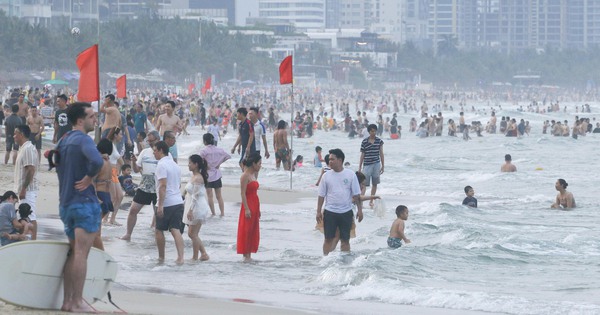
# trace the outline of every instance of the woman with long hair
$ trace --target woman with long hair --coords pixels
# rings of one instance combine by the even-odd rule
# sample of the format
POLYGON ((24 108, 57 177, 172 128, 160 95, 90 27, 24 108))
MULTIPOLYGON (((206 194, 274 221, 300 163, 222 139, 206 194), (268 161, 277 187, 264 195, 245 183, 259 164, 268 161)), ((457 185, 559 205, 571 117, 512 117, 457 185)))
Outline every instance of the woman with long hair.
POLYGON ((183 223, 189 226, 188 235, 192 241, 193 247, 193 260, 198 260, 198 253, 201 252, 200 260, 205 261, 210 259, 199 236, 200 229, 208 214, 209 206, 206 197, 206 192, 205 185, 208 179, 207 166, 206 162, 201 156, 194 154, 188 158, 188 167, 192 174, 184 190, 183 195, 185 199, 183 223))
POLYGON ((108 157, 112 167, 112 184, 110 188, 111 199, 113 204, 113 211, 111 214, 109 222, 107 216, 103 222, 118 226, 122 225, 115 221, 117 213, 121 204, 124 195, 118 179, 119 174, 121 167, 124 163, 122 158, 122 154, 118 150, 118 144, 122 141, 123 133, 121 129, 117 127, 110 128, 107 138, 113 143, 113 149, 112 154, 108 157))
POLYGON ((214 135, 210 133, 206 133, 203 137, 203 142, 206 147, 200 152, 200 155, 206 162, 208 170, 208 180, 206 183, 206 189, 209 207, 212 215, 215 215, 214 201, 213 196, 213 188, 220 210, 220 216, 224 216, 224 201, 221 193, 222 183, 222 175, 219 168, 221 164, 231 158, 231 156, 221 148, 216 146, 214 135))
POLYGON ((256 153, 251 153, 243 162, 245 167, 240 179, 241 196, 242 200, 238 224, 237 247, 237 253, 242 254, 244 258, 244 262, 252 262, 251 253, 256 253, 258 249, 260 240, 259 225, 259 220, 261 216, 260 207, 260 202, 257 193, 259 187, 259 183, 256 179, 256 174, 260 171, 261 165, 261 159, 260 155, 256 153))

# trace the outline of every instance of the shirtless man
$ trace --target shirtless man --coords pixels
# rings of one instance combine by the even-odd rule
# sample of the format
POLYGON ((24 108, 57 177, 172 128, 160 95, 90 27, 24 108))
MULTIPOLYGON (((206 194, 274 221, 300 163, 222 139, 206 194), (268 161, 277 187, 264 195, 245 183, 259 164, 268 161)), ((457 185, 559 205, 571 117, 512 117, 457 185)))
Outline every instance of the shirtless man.
POLYGON ((278 123, 277 130, 273 134, 273 142, 276 159, 276 167, 278 170, 282 162, 285 170, 289 170, 290 166, 289 159, 291 153, 290 150, 287 139, 286 122, 281 119, 278 123))
POLYGON ((505 157, 505 165, 504 163, 501 167, 501 172, 516 172, 517 170, 516 166, 511 163, 512 159, 511 155, 510 154, 506 154, 505 157))
POLYGON ((18 99, 17 103, 19 106, 19 110, 17 114, 22 120, 25 125, 26 121, 28 114, 29 107, 28 103, 24 101, 25 94, 24 93, 20 93, 18 97, 18 99))
POLYGON ((121 119, 121 115, 118 109, 114 104, 115 100, 115 96, 112 94, 108 94, 105 98, 103 103, 99 111, 105 114, 105 120, 103 125, 101 128, 102 134, 102 138, 105 138, 107 136, 108 132, 111 128, 116 127, 121 128, 122 124, 121 119))
POLYGON ((37 107, 33 107, 29 110, 30 115, 27 119, 27 124, 31 131, 30 137, 29 139, 36 149, 38 154, 38 161, 41 161, 41 144, 42 146, 41 136, 45 129, 44 120, 42 116, 38 115, 38 111, 37 107))
POLYGON ((551 206, 551 208, 564 209, 568 209, 575 208, 576 204, 572 193, 567 191, 568 183, 563 179, 558 179, 555 184, 555 188, 558 192, 555 202, 551 206))
POLYGON ((496 132, 496 124, 497 120, 495 114, 496 113, 492 111, 490 121, 490 127, 489 131, 490 133, 495 134, 496 132))
POLYGON ((159 116, 155 127, 159 132, 162 138, 164 135, 165 131, 172 131, 176 134, 179 134, 183 127, 183 123, 178 115, 174 115, 174 111, 176 104, 172 101, 167 101, 164 107, 165 113, 159 116))

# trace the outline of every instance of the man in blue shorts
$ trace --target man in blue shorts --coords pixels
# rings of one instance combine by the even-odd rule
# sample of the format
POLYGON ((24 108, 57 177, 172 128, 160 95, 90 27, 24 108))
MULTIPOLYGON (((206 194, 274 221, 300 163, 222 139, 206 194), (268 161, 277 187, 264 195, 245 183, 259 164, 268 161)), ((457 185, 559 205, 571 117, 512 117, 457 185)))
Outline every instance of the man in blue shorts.
POLYGON ((332 169, 324 174, 319 186, 317 214, 316 218, 318 223, 323 222, 325 239, 323 245, 323 252, 325 256, 334 249, 336 236, 336 232, 339 228, 339 237, 341 241, 341 251, 350 252, 350 231, 352 226, 353 218, 352 203, 357 204, 357 212, 356 216, 359 222, 363 220, 362 205, 360 201, 360 186, 357 177, 353 171, 343 167, 345 156, 341 149, 334 149, 329 151, 329 167, 332 169), (326 199, 325 209, 324 212, 321 210, 326 199))
MULTIPOLYGON (((360 150, 361 152, 358 171, 363 173, 366 177, 365 186, 369 187, 372 183, 371 196, 376 196, 377 186, 380 182, 380 176, 384 171, 384 161, 383 146, 384 142, 378 137, 376 135, 378 126, 374 124, 370 124, 367 128, 369 136, 362 141, 360 150)), ((373 199, 371 199, 370 206, 373 207, 373 199)))
POLYGON ((64 269, 64 298, 61 310, 71 312, 91 312, 95 311, 82 299, 82 294, 87 271, 87 259, 94 240, 100 228, 101 214, 101 209, 92 181, 93 177, 98 174, 103 164, 103 160, 94 143, 88 133, 94 130, 97 122, 97 116, 89 103, 76 102, 67 108, 67 118, 74 128, 62 138, 57 145, 58 160, 56 160, 59 183, 59 205, 60 217, 64 224, 66 233, 70 243, 70 251, 64 269))

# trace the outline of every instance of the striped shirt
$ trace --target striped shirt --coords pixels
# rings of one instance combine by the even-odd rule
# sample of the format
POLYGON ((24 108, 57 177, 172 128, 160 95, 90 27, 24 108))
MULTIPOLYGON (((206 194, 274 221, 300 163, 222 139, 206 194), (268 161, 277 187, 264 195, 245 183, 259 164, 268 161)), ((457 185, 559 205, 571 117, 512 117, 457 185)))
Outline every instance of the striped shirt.
POLYGON ((378 163, 380 162, 380 157, 381 147, 384 143, 380 138, 376 137, 373 143, 369 143, 369 136, 362 141, 360 150, 364 155, 363 165, 368 165, 378 163))
POLYGON ((21 187, 25 181, 26 176, 25 167, 28 166, 34 166, 34 174, 33 179, 30 183, 26 190, 27 191, 38 191, 37 169, 38 165, 38 156, 37 151, 35 147, 30 141, 26 141, 23 145, 20 146, 15 163, 14 177, 15 179, 15 191, 18 193, 21 187))

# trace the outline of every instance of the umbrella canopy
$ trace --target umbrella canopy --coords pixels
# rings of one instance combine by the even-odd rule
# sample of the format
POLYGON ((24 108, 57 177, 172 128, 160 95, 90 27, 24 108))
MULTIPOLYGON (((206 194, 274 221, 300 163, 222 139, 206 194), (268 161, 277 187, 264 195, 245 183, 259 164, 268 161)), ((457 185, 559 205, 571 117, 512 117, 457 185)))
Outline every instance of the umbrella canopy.
POLYGON ((54 80, 50 80, 42 82, 42 84, 47 85, 47 84, 54 85, 68 85, 69 83, 65 81, 58 79, 52 79, 54 80))

